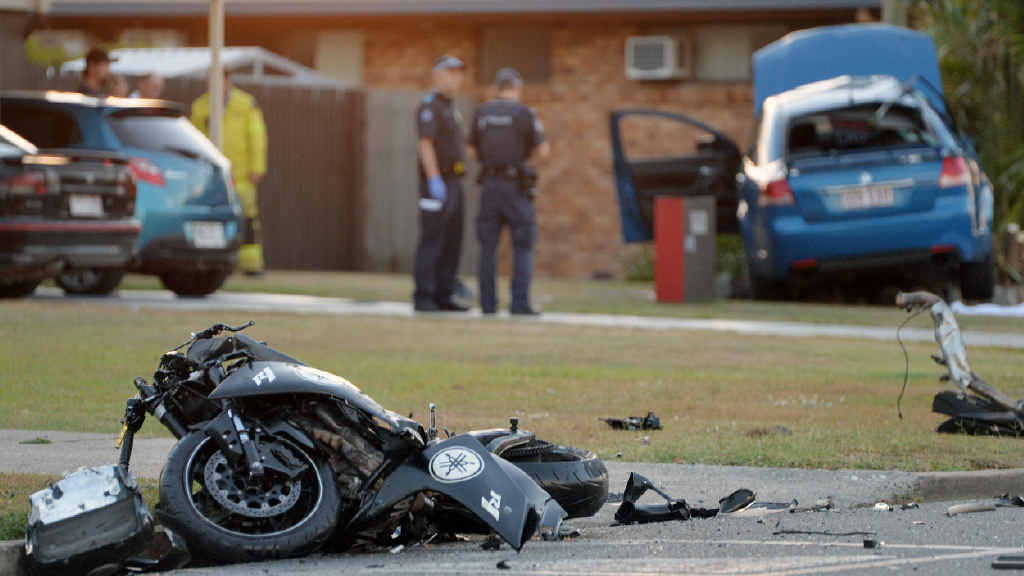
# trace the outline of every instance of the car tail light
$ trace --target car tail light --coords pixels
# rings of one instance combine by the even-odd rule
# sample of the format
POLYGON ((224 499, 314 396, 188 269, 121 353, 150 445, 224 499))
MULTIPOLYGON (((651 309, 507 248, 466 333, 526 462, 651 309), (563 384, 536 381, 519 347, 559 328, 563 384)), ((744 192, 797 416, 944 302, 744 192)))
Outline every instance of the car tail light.
POLYGON ((939 187, 943 189, 965 186, 969 185, 971 176, 967 161, 963 157, 955 156, 944 158, 939 183, 939 187))
POLYGON ((135 157, 131 159, 129 166, 136 180, 145 182, 162 187, 166 185, 166 181, 162 172, 158 166, 152 161, 146 158, 140 157, 135 157))
POLYGON ((795 202, 794 196, 787 179, 781 179, 770 182, 766 185, 761 187, 758 202, 760 206, 776 206, 789 205, 795 202))
POLYGON ((8 194, 15 195, 28 196, 35 195, 39 196, 46 195, 48 191, 46 179, 44 173, 34 172, 24 172, 15 175, 7 180, 3 186, 8 194))
POLYGON ((136 199, 137 191, 136 178, 131 171, 123 176, 123 180, 121 184, 124 196, 132 200, 136 199))

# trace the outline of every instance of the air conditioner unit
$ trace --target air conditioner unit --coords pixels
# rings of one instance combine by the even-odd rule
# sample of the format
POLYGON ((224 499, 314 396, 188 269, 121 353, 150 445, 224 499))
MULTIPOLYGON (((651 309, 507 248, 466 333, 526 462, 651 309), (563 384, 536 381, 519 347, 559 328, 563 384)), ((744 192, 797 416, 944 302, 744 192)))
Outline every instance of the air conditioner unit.
POLYGON ((689 43, 670 36, 636 36, 627 38, 626 47, 626 72, 627 78, 635 80, 665 80, 682 78, 688 76, 690 68, 690 58, 689 43))

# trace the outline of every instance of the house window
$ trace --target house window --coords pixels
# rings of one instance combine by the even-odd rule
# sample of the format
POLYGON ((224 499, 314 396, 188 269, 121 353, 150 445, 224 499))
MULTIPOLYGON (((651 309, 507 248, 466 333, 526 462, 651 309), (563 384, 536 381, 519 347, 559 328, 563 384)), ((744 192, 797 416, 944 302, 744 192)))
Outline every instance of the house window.
POLYGON ((716 82, 737 82, 750 81, 752 74, 752 55, 756 50, 786 34, 788 28, 782 24, 768 24, 764 25, 711 25, 698 27, 694 34, 696 58, 695 75, 697 80, 716 82))
POLYGON ((546 27, 520 27, 490 26, 484 28, 481 33, 478 81, 482 84, 491 84, 498 69, 506 67, 516 68, 527 84, 545 83, 551 78, 551 30, 546 27))
POLYGON ((362 33, 357 31, 331 31, 318 33, 316 43, 314 68, 319 72, 337 80, 346 86, 361 86, 363 82, 364 54, 362 33))

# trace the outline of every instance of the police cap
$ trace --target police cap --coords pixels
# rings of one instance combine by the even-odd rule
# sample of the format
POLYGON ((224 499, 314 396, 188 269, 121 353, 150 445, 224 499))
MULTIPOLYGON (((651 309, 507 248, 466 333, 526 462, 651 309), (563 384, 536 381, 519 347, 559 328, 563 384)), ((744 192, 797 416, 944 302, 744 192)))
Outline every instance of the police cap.
POLYGON ((460 59, 451 55, 442 55, 437 59, 433 68, 434 70, 451 69, 465 69, 466 67, 465 63, 460 59))
POLYGON ((522 78, 518 71, 513 68, 506 67, 506 68, 499 69, 495 76, 495 85, 501 87, 516 84, 522 84, 522 78))

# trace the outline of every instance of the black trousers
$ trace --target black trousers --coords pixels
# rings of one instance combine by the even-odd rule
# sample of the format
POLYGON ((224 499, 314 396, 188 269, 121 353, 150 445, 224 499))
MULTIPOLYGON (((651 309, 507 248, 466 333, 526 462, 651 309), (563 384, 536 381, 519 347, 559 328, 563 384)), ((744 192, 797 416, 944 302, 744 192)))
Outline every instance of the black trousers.
POLYGON ((523 195, 518 182, 499 178, 488 178, 483 181, 479 213, 476 220, 476 229, 480 247, 478 274, 479 278, 480 304, 483 311, 487 313, 495 312, 497 307, 496 272, 496 253, 503 225, 509 227, 512 246, 514 251, 514 270, 510 288, 511 294, 510 309, 523 309, 529 307, 529 293, 533 268, 533 249, 536 237, 536 221, 534 203, 523 195))
MULTIPOLYGON (((456 275, 462 248, 464 211, 464 202, 461 178, 452 176, 445 179, 447 194, 445 202, 441 204, 422 194, 419 206, 419 240, 414 263, 414 277, 415 283, 414 302, 420 304, 450 302, 455 287, 456 275)), ((421 190, 425 189, 426 183, 420 182, 421 190)))

